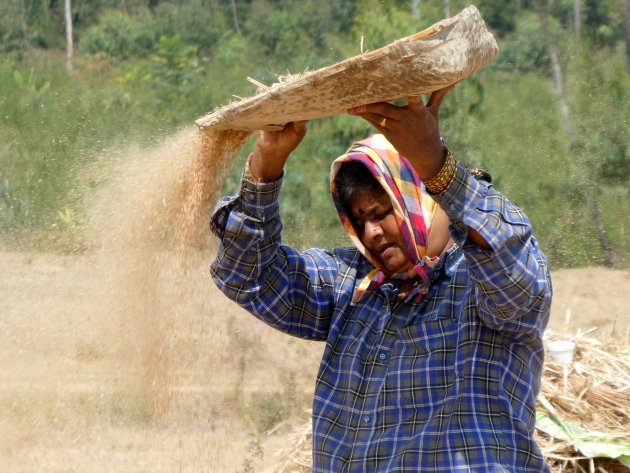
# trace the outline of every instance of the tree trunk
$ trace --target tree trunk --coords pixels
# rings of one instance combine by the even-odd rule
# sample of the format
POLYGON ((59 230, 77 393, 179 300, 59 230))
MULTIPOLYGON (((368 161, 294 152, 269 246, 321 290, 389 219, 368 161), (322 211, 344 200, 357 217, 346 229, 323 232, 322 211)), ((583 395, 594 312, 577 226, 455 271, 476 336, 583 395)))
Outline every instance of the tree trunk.
POLYGON ((50 18, 50 8, 49 1, 47 0, 42 0, 42 3, 41 8, 43 12, 45 18, 48 19, 50 18))
POLYGON ((233 19, 236 31, 240 34, 240 28, 237 11, 235 0, 231 0, 231 7, 233 19))
POLYGON ((73 33, 71 0, 65 0, 65 23, 67 46, 66 67, 68 71, 73 71, 73 33))
POLYGON ((580 38, 581 34, 581 4, 580 0, 573 0, 574 20, 574 28, 575 34, 577 38, 580 38))
POLYGON ((623 20, 623 32, 625 43, 627 58, 627 65, 630 72, 630 0, 620 0, 621 6, 621 12, 623 20))
POLYGON ((592 179, 588 167, 584 162, 576 146, 576 138, 572 124, 570 110, 564 95, 564 86, 562 70, 556 49, 549 33, 548 22, 552 0, 548 0, 548 6, 544 7, 541 0, 535 0, 535 6, 540 19, 546 47, 551 63, 555 86, 554 88, 565 129, 565 133, 580 176, 580 188, 598 235, 600 245, 606 257, 606 266, 613 267, 619 263, 616 253, 609 240, 602 218, 600 208, 593 190, 592 179))
POLYGON ((411 4, 412 16, 414 18, 420 18, 421 13, 420 6, 420 0, 411 0, 411 4))
POLYGON ((445 18, 449 18, 451 17, 450 4, 450 0, 444 0, 443 3, 444 16, 445 18))
POLYGON ((20 9, 22 25, 22 30, 23 36, 22 38, 24 43, 23 47, 27 44, 28 38, 28 27, 25 1, 21 0, 20 5, 20 9))

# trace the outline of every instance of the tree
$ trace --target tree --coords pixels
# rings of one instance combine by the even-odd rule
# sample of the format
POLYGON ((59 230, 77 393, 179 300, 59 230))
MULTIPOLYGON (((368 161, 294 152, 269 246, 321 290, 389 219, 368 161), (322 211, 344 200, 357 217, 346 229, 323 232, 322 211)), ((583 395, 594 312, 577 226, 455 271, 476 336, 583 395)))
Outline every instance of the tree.
POLYGON ((71 0, 65 0, 65 20, 66 40, 67 44, 66 67, 69 72, 73 69, 73 32, 71 0))
POLYGON ((535 0, 534 4, 539 17, 548 54, 551 62, 552 72, 555 84, 554 91, 557 98, 560 111, 564 125, 570 151, 572 152, 580 177, 581 183, 580 188, 598 234, 601 247, 606 256, 606 264, 610 267, 617 266, 618 258, 609 238, 603 222, 600 208, 591 186, 592 177, 577 148, 576 138, 571 119, 570 109, 565 99, 562 69, 554 43, 549 32, 549 23, 550 11, 553 0, 547 0, 547 6, 542 5, 544 0, 535 0))
POLYGON ((580 0, 573 0, 574 14, 574 29, 576 37, 579 38, 581 34, 581 9, 580 0))
POLYGON ((412 17, 417 18, 415 19, 420 18, 421 13, 420 6, 420 0, 412 0, 411 2, 412 6, 411 7, 412 13, 412 17))
POLYGON ((627 57, 627 66, 630 71, 630 0, 620 0, 622 17, 623 19, 623 34, 625 42, 626 53, 627 57))
POLYGON ((231 0, 231 7, 233 19, 236 31, 240 34, 240 27, 239 22, 236 5, 235 0, 231 0))

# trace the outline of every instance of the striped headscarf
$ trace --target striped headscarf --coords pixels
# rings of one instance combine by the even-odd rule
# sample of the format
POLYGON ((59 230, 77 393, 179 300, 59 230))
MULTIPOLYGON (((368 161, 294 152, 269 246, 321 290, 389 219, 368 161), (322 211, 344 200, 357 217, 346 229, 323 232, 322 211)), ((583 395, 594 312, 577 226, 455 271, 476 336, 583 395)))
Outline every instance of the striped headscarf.
POLYGON ((364 279, 355 290, 354 301, 359 300, 362 295, 377 288, 388 278, 405 279, 419 276, 422 282, 419 293, 418 301, 428 292, 430 268, 437 262, 438 258, 429 258, 426 254, 429 228, 437 207, 436 203, 426 192, 424 185, 408 160, 397 152, 383 135, 377 134, 356 143, 343 155, 336 159, 332 165, 330 182, 333 199, 344 229, 359 250, 375 267, 364 279), (403 273, 391 274, 382 267, 382 263, 360 241, 357 230, 340 201, 336 183, 336 177, 343 163, 350 161, 358 161, 363 163, 380 184, 391 199, 394 212, 410 263, 408 269, 403 273))

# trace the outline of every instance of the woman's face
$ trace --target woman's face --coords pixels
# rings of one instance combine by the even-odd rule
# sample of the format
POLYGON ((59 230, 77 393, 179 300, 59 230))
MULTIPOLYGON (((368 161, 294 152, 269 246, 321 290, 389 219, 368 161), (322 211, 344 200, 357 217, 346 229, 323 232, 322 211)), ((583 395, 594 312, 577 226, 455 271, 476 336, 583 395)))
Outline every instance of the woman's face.
MULTIPOLYGON (((359 192, 350 203, 350 208, 360 241, 373 255, 381 261, 383 267, 390 273, 399 273, 407 270, 410 262, 406 252, 404 244, 394 213, 393 207, 389 196, 385 193, 378 196, 364 192, 359 192)), ((432 257, 441 255, 443 251, 453 244, 448 231, 449 218, 439 205, 430 226, 428 239, 427 254, 432 257)))
POLYGON ((391 273, 398 273, 407 270, 410 261, 406 253, 403 240, 399 230, 390 198, 385 192, 377 196, 364 192, 358 192, 350 203, 350 208, 360 241, 375 257, 379 259, 386 270, 391 273))

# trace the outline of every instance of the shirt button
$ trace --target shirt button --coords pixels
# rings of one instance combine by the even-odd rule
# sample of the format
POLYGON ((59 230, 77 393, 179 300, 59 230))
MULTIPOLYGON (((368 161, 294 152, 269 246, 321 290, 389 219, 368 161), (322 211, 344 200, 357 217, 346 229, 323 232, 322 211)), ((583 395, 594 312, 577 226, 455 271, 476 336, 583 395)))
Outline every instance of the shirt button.
POLYGON ((380 353, 379 355, 379 359, 383 361, 386 360, 387 356, 387 354, 385 353, 380 353))
POLYGON ((366 423, 370 423, 371 419, 372 418, 368 415, 364 415, 366 416, 363 416, 363 422, 366 423))

